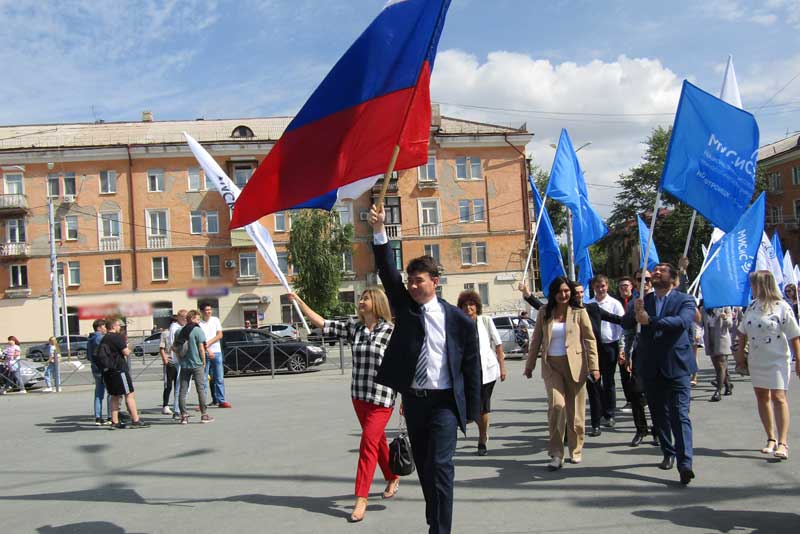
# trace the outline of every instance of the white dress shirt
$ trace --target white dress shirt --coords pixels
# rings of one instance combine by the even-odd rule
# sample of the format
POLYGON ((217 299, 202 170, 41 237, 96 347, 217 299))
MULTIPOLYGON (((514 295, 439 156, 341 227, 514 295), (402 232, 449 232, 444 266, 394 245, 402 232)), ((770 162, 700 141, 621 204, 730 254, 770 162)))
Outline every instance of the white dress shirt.
MULTIPOLYGON (((602 343, 610 343, 619 341, 622 333, 622 329, 621 325, 610 323, 606 321, 602 321, 600 326, 601 340, 602 343)), ((602 301, 591 299, 591 302, 596 302, 600 308, 610 313, 621 316, 625 315, 625 311, 621 303, 613 297, 607 295, 602 301)))
MULTIPOLYGON (((221 322, 218 317, 211 316, 208 322, 201 320, 200 325, 204 333, 207 340, 209 340, 216 336, 218 332, 222 330, 221 322)), ((220 340, 207 347, 207 350, 213 353, 220 353, 222 352, 220 340)))

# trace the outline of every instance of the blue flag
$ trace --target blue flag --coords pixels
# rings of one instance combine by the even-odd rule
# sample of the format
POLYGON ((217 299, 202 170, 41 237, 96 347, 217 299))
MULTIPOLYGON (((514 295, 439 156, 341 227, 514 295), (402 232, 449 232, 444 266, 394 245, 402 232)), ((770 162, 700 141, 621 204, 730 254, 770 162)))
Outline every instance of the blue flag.
MULTIPOLYGON (((776 256, 778 258, 778 262, 782 262, 785 255, 780 239, 778 232, 777 227, 771 239, 771 243, 776 256)), ((782 285, 780 280, 778 280, 778 284, 782 285)))
POLYGON ((736 226, 716 243, 709 254, 713 255, 719 249, 718 253, 710 261, 707 269, 702 276, 700 283, 706 309, 724 306, 747 306, 750 299, 749 275, 755 268, 757 255, 761 242, 764 228, 765 206, 765 196, 763 192, 749 209, 744 213, 736 226))
POLYGON ((587 247, 580 256, 575 258, 575 260, 577 271, 577 280, 584 288, 584 303, 591 301, 590 292, 591 282, 594 276, 590 255, 587 247))
POLYGON ((551 171, 546 196, 566 205, 572 213, 573 219, 573 250, 576 258, 592 244, 599 240, 608 232, 608 228, 600 217, 591 206, 588 199, 588 193, 582 171, 570 139, 566 130, 562 129, 561 135, 551 171))
MULTIPOLYGON (((561 276, 565 276, 565 272, 562 255, 549 217, 546 211, 542 215, 541 221, 538 228, 536 237, 538 244, 540 277, 542 289, 547 298, 549 286, 556 277, 561 276)), ((535 207, 535 211, 537 218, 542 208, 542 200, 531 176, 529 178, 535 207)))
POLYGON ((645 249, 647 246, 648 240, 650 243, 650 247, 648 257, 648 264, 647 269, 651 270, 660 262, 654 241, 650 241, 649 240, 649 229, 637 213, 638 230, 640 243, 639 247, 640 251, 640 267, 641 269, 644 263, 645 249))
POLYGON ((740 216, 747 208, 754 193, 759 140, 759 130, 753 115, 723 101, 684 80, 660 187, 696 210, 715 225, 728 232, 737 224, 740 216))

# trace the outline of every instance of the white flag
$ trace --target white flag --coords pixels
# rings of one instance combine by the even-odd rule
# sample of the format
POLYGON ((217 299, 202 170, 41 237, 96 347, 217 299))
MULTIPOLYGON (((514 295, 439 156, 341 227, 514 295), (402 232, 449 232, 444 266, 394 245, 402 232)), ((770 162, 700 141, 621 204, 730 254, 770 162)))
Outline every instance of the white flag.
POLYGON ((783 287, 783 267, 780 260, 777 256, 769 238, 764 231, 758 251, 756 261, 756 270, 766 270, 771 271, 776 281, 777 285, 781 288, 783 287))
POLYGON ((720 99, 728 103, 741 109, 743 109, 743 107, 733 64, 732 56, 729 55, 728 61, 726 67, 722 87, 720 93, 720 99))
POLYGON ((797 288, 797 279, 795 267, 792 261, 789 250, 787 250, 784 255, 783 262, 783 281, 784 285, 792 284, 797 288))

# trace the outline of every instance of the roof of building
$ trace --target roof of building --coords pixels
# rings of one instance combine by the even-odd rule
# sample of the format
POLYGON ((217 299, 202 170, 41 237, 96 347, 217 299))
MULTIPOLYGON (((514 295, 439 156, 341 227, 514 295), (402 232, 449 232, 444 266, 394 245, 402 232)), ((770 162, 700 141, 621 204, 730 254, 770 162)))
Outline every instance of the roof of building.
MULTIPOLYGON (((85 147, 184 143, 182 132, 186 131, 200 142, 277 141, 293 117, 269 117, 237 119, 160 121, 113 122, 0 126, 0 150, 13 150, 37 148, 85 147), (240 126, 247 126, 254 136, 235 137, 232 132, 240 126)), ((442 135, 490 135, 527 133, 524 126, 516 128, 441 116, 441 125, 436 133, 442 135)))
POLYGON ((760 161, 776 156, 780 155, 793 149, 800 147, 800 131, 790 136, 759 148, 758 159, 760 161))

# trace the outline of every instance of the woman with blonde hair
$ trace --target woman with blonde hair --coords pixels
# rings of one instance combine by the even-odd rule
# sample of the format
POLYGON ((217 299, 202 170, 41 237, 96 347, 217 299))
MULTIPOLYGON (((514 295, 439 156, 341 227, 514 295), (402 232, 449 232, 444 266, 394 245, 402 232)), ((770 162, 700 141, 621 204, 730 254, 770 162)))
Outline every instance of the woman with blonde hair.
POLYGON ((41 391, 46 392, 52 392, 53 390, 52 380, 55 374, 55 368, 57 357, 61 355, 59 343, 55 337, 51 336, 48 341, 48 361, 45 370, 44 376, 46 387, 41 391))
POLYGON ((379 465, 387 484, 382 496, 386 500, 398 493, 399 477, 392 472, 389 463, 389 451, 385 433, 385 428, 392 414, 396 394, 393 390, 375 382, 375 378, 393 330, 391 311, 385 292, 376 288, 368 288, 362 292, 357 307, 358 318, 344 321, 327 320, 313 310, 295 294, 289 293, 289 299, 297 302, 303 312, 316 327, 322 327, 323 336, 334 336, 346 339, 351 345, 353 360, 351 391, 352 402, 362 430, 355 486, 356 503, 349 519, 353 522, 361 521, 365 515, 369 492, 376 466, 379 465))
POLYGON ((587 310, 570 305, 575 295, 575 284, 562 276, 557 278, 550 284, 547 305, 540 310, 530 345, 524 375, 530 379, 540 356, 542 360, 542 377, 545 383, 548 399, 549 444, 548 449, 551 460, 548 464, 550 471, 562 468, 565 431, 572 464, 582 462, 582 449, 584 441, 586 396, 586 380, 590 373, 595 381, 600 379, 598 355, 596 341, 587 310))
MULTIPOLYGON (((782 459, 788 459, 788 434, 790 417, 787 395, 791 363, 791 353, 800 354, 800 328, 789 305, 784 301, 771 271, 761 270, 750 274, 750 283, 753 300, 747 308, 738 329, 739 342, 735 357, 738 371, 743 374, 750 374, 757 402, 758 413, 767 436, 767 444, 760 452, 782 459), (745 357, 745 343, 749 344, 749 355, 745 357)), ((796 366, 796 372, 800 377, 800 362, 796 366)))

